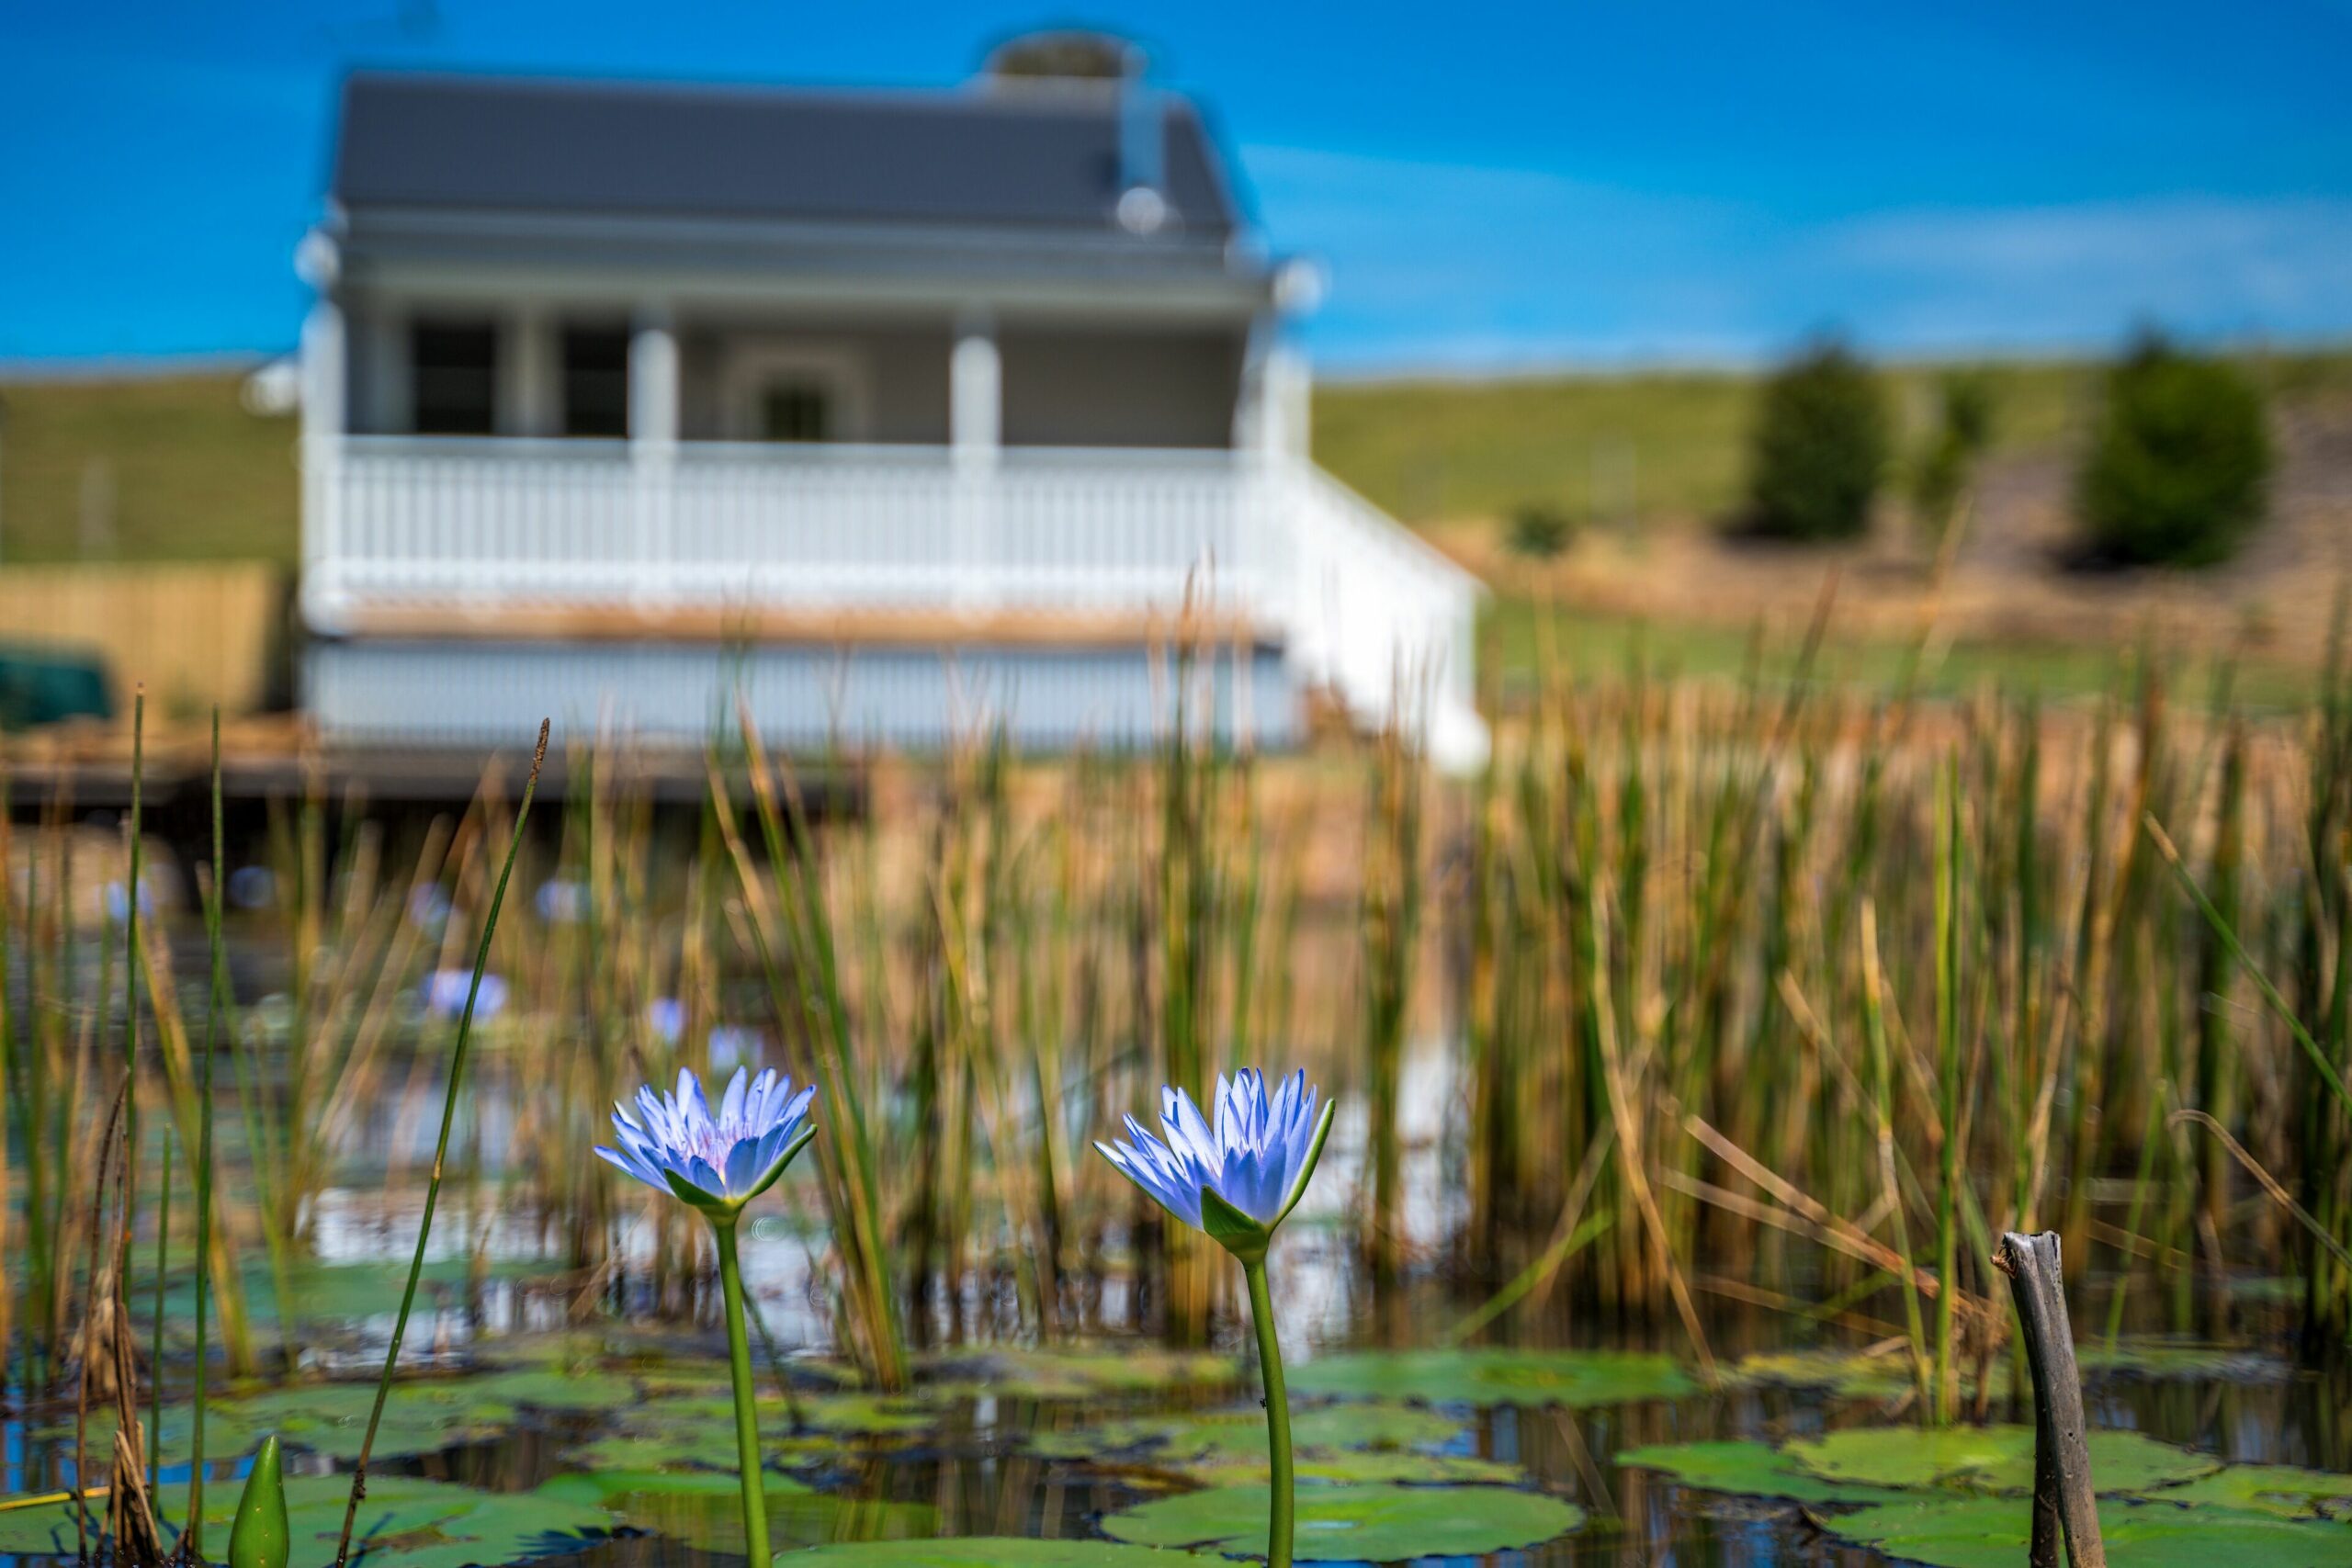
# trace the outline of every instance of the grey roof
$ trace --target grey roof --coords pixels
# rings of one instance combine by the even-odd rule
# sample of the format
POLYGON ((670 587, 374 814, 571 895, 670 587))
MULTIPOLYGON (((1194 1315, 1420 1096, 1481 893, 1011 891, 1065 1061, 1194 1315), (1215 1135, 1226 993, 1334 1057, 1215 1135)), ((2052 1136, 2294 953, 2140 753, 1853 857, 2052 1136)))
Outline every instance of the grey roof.
MULTIPOLYGON (((630 217, 988 224, 1105 231, 1121 191, 1120 115, 1115 94, 1006 89, 906 94, 818 92, 662 84, 357 73, 345 82, 332 195, 347 209, 409 209, 630 217)), ((1163 191, 1188 240, 1222 240, 1239 221, 1210 138, 1189 102, 1166 94, 1163 191)))

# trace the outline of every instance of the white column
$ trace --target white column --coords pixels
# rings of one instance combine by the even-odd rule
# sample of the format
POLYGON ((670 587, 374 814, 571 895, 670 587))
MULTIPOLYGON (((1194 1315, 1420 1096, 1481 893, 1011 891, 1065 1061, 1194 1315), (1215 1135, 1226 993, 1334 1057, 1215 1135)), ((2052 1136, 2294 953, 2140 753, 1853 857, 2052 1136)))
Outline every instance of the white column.
POLYGON ((560 433, 559 349, 552 321, 543 310, 528 305, 513 313, 503 324, 499 347, 497 429, 503 435, 546 436, 560 433))
POLYGON ((348 368, 343 312, 332 295, 322 290, 305 320, 300 340, 303 598, 304 614, 315 630, 338 630, 346 598, 341 587, 344 548, 340 521, 340 485, 336 472, 342 438, 347 424, 348 368))
POLYGON ((1303 354, 1291 345, 1278 342, 1269 349, 1262 372, 1261 421, 1263 448, 1273 456, 1304 461, 1309 455, 1311 444, 1311 373, 1303 354))
POLYGON ((669 597, 675 470, 680 423, 680 366, 675 333, 666 309, 649 307, 639 311, 628 355, 629 435, 635 477, 639 570, 633 585, 633 598, 649 606, 669 597))
POLYGON ((678 344, 667 311, 650 308, 640 312, 631 340, 628 362, 629 395, 628 424, 630 440, 642 446, 673 444, 678 439, 680 425, 680 381, 678 344))
POLYGON ((998 596, 993 576, 997 477, 1001 434, 1001 365, 991 317, 975 310, 958 318, 950 367, 950 439, 955 473, 953 507, 957 601, 969 613, 983 611, 998 596))
POLYGON ((343 434, 346 426, 347 365, 344 315, 333 298, 322 295, 314 302, 306 318, 300 341, 301 396, 301 433, 306 441, 343 434))
POLYGON ((992 321, 983 313, 973 312, 958 320, 951 359, 950 442, 959 457, 993 459, 1001 440, 1001 369, 992 321))

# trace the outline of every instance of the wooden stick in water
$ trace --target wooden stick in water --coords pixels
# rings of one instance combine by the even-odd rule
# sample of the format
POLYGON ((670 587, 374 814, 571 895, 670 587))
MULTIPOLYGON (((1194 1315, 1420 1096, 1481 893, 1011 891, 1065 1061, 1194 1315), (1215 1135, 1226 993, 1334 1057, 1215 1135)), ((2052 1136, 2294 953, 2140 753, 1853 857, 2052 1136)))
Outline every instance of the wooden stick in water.
POLYGON ((2063 1535, 2066 1560, 2075 1568, 2107 1568, 2087 1451, 2085 1411, 2062 1283, 2060 1238, 2055 1231, 2029 1235, 2012 1232, 2004 1235, 1992 1261, 2009 1278, 2034 1386, 2036 1412, 2036 1453, 2032 1536, 2029 1558, 2031 1568, 2059 1568, 2059 1541, 2063 1535))

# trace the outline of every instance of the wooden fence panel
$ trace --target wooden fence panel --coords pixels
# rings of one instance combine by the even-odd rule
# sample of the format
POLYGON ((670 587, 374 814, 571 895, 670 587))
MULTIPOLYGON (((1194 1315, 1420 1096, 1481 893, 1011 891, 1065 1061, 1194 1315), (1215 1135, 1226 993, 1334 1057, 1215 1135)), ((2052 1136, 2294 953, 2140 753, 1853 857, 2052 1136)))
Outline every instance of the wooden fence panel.
POLYGON ((195 717, 217 703, 227 715, 259 709, 282 685, 287 604, 284 570, 266 562, 128 564, 33 564, 0 566, 0 642, 97 653, 106 662, 118 703, 127 711, 133 686, 144 682, 152 709, 163 716, 195 717))

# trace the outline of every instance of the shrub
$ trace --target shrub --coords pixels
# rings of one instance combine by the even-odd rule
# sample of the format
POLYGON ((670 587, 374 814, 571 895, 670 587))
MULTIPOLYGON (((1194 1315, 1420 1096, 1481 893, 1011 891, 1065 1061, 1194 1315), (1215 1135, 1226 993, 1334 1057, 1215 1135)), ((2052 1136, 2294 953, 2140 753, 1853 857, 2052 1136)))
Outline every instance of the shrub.
POLYGON ((1995 400, 1992 385, 1981 373, 1956 372, 1943 378, 1939 387, 1938 418, 1913 459, 1908 474, 1910 503, 1915 519, 1927 543, 1940 547, 1957 517, 1978 463, 1992 438, 1995 400))
POLYGON ((2256 388, 2227 363, 2182 352, 2156 336, 2141 340, 2108 374, 2103 406, 2079 476, 2077 503, 2087 546, 2098 558, 2120 563, 2201 566, 2227 558, 2263 513, 2271 457, 2263 396, 2256 388))
POLYGON ((1577 533, 1576 522, 1564 508, 1548 502, 1527 502, 1516 507, 1510 517, 1505 542, 1511 554, 1534 562, 1550 562, 1565 553, 1577 533))
POLYGON ((1759 536, 1793 540, 1851 539, 1867 530, 1871 503, 1887 461, 1891 434, 1884 397, 1877 378, 1862 362, 1836 343, 1824 343, 1774 373, 1763 388, 1750 444, 1747 525, 1759 536))

